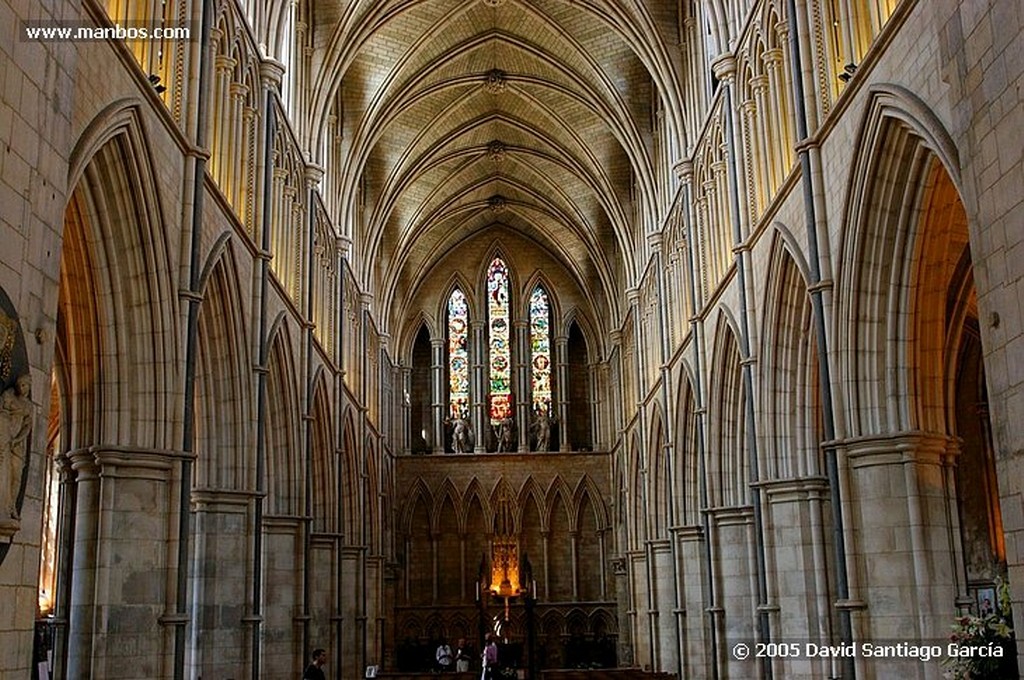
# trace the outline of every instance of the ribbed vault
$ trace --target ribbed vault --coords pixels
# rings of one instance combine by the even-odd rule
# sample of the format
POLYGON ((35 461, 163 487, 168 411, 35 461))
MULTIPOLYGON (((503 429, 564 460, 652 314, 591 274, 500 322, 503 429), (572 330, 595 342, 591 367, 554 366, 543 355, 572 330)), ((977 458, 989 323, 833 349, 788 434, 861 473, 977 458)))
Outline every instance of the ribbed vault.
MULTIPOLYGON (((591 304, 603 307, 601 317, 615 318, 621 291, 641 267, 644 224, 659 215, 652 140, 659 100, 672 115, 678 115, 678 87, 666 44, 675 40, 674 8, 651 9, 638 2, 566 2, 562 0, 432 0, 428 2, 331 1, 315 3, 314 28, 312 135, 321 135, 332 111, 340 134, 342 187, 337 220, 351 240, 358 277, 374 291, 383 327, 399 334, 404 305, 427 279, 446 273, 434 271, 439 259, 488 229, 513 230, 547 250, 574 278, 591 304)), ((672 138, 683 144, 681 125, 674 119, 666 122, 672 138)), ((322 149, 323 139, 313 138, 310 146, 322 149)))

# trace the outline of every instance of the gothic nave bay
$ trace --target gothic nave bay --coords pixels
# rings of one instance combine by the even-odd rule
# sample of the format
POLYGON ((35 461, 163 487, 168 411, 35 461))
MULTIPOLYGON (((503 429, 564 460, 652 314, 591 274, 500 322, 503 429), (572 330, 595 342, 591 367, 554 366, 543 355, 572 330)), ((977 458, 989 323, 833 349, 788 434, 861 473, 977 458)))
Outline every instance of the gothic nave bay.
POLYGON ((1024 620, 1024 264, 1022 11, 1019 3, 930 0, 0 0, 0 431, 0 677, 82 680, 422 677, 444 669, 461 678, 771 679, 1018 678, 1017 624, 1024 620))

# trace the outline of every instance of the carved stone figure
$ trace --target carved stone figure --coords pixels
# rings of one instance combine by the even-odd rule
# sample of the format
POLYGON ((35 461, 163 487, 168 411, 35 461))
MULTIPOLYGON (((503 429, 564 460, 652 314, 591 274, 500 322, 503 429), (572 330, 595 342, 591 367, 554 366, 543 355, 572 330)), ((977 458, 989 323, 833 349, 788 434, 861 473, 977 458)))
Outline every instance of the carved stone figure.
POLYGON ((465 453, 471 451, 471 445, 472 430, 468 422, 463 417, 458 417, 452 420, 452 444, 455 453, 465 453))
POLYGON ((513 450, 514 428, 514 421, 511 416, 507 416, 499 422, 497 429, 497 452, 509 452, 513 450))
POLYGON ((27 374, 18 377, 14 387, 9 388, 0 395, 0 522, 5 523, 19 519, 17 503, 26 456, 26 443, 31 427, 32 416, 31 389, 31 377, 27 374))
POLYGON ((545 411, 541 410, 536 413, 534 422, 531 428, 534 432, 536 440, 536 451, 546 451, 550 450, 550 438, 553 420, 545 411))

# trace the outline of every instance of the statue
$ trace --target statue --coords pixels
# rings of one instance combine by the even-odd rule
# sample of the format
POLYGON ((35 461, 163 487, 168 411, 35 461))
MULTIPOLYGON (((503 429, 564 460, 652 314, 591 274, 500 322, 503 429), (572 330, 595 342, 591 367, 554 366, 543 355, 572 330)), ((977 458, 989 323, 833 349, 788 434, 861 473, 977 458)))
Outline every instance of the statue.
POLYGON ((472 430, 468 422, 461 415, 451 420, 452 430, 452 445, 455 453, 466 453, 471 451, 472 445, 472 430))
POLYGON ((27 373, 17 379, 15 386, 7 389, 0 395, 0 476, 0 523, 9 523, 20 518, 17 506, 26 456, 26 443, 32 424, 31 377, 27 373))
POLYGON ((497 452, 509 452, 513 450, 514 436, 514 421, 511 416, 505 416, 499 423, 497 427, 497 452))
POLYGON ((553 420, 548 414, 546 410, 541 409, 536 412, 534 422, 531 427, 535 434, 536 444, 536 451, 546 451, 550 450, 550 438, 553 420))

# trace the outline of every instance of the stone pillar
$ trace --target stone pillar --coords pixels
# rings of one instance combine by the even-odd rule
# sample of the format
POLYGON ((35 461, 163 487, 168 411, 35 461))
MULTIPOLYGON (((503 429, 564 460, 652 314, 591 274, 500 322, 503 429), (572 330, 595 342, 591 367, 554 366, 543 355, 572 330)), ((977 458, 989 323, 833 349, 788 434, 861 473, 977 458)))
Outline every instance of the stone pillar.
POLYGON ((485 323, 481 320, 470 321, 471 337, 471 344, 470 358, 472 369, 471 377, 472 381, 470 396, 473 428, 475 440, 474 453, 482 453, 486 451, 486 440, 489 429, 489 420, 488 415, 489 399, 488 378, 486 369, 487 351, 485 344, 485 323))
MULTIPOLYGON (((799 639, 821 645, 834 644, 830 622, 834 617, 833 604, 829 597, 830 590, 828 557, 831 526, 825 526, 829 503, 828 479, 822 476, 765 481, 762 485, 765 500, 766 558, 769 574, 800 574, 799 578, 774 578, 769 581, 769 601, 775 604, 771 609, 772 629, 780 641, 799 639)), ((833 670, 827 658, 775 658, 773 665, 773 677, 829 677, 833 670)))
POLYGON ((174 617, 166 614, 176 607, 169 594, 173 593, 175 533, 177 526, 175 468, 184 455, 180 452, 107 447, 81 449, 68 454, 78 479, 75 545, 70 613, 68 677, 85 680, 91 678, 111 679, 166 676, 173 664, 174 617))
POLYGON ((194 548, 191 571, 191 677, 241 677, 247 667, 247 631, 242 622, 247 612, 249 547, 251 538, 247 531, 251 523, 250 517, 252 494, 225 490, 195 490, 192 495, 194 526, 194 548))
POLYGON ((444 362, 445 356, 445 342, 443 338, 435 338, 431 340, 432 362, 432 379, 431 383, 433 426, 432 441, 433 453, 444 453, 444 428, 446 393, 444 362))
POLYGON ((529 453, 530 445, 529 439, 532 398, 531 359, 529 337, 529 323, 524 320, 516 320, 514 324, 516 348, 516 361, 518 380, 518 389, 514 392, 516 396, 515 408, 518 442, 518 453, 529 453))
POLYGON ((631 622, 631 615, 629 611, 629 587, 626 561, 625 557, 616 557, 611 562, 611 567, 614 580, 614 588, 617 605, 618 620, 617 625, 619 633, 617 637, 617 648, 616 652, 619 666, 630 666, 634 664, 633 653, 633 642, 631 622))
POLYGON ((851 565, 861 576, 854 582, 864 584, 860 593, 851 591, 851 598, 862 600, 864 609, 859 626, 862 639, 931 640, 946 639, 956 609, 958 572, 962 567, 959 556, 953 553, 954 533, 958 532, 955 488, 945 483, 946 467, 951 465, 957 451, 955 441, 945 435, 920 432, 907 432, 843 441, 838 448, 848 462, 849 493, 844 499, 851 565))
POLYGON ((411 446, 413 434, 411 430, 411 417, 412 411, 411 396, 412 384, 411 380, 412 376, 412 367, 400 366, 398 370, 400 376, 401 386, 401 413, 400 417, 401 435, 400 448, 406 455, 410 455, 412 452, 411 446))
POLYGON ((717 620, 719 639, 721 643, 718 649, 718 663, 724 677, 738 677, 749 678, 760 677, 757 660, 753 658, 736 659, 729 651, 734 644, 741 641, 752 645, 755 638, 754 618, 752 614, 756 609, 757 574, 753 552, 752 535, 755 529, 753 511, 750 506, 713 508, 709 512, 712 530, 710 536, 713 559, 712 565, 718 590, 716 601, 719 607, 717 620))
POLYGON ((556 369, 558 378, 556 391, 558 411, 557 410, 559 439, 559 451, 566 452, 570 451, 568 422, 569 416, 568 381, 568 337, 564 335, 555 336, 555 353, 556 369))
POLYGON ((704 555, 707 549, 704 532, 700 525, 688 525, 672 529, 671 534, 678 547, 679 571, 681 608, 676 612, 682 631, 682 657, 680 665, 684 677, 711 677, 708 661, 712 656, 708 641, 708 618, 705 611, 707 604, 706 590, 709 584, 704 555))
POLYGON ((301 517, 265 514, 262 529, 264 533, 263 610, 263 633, 261 677, 272 678, 285 678, 291 675, 296 664, 303 659, 296 647, 300 647, 306 618, 303 612, 302 576, 305 566, 304 562, 303 537, 306 522, 301 517))

